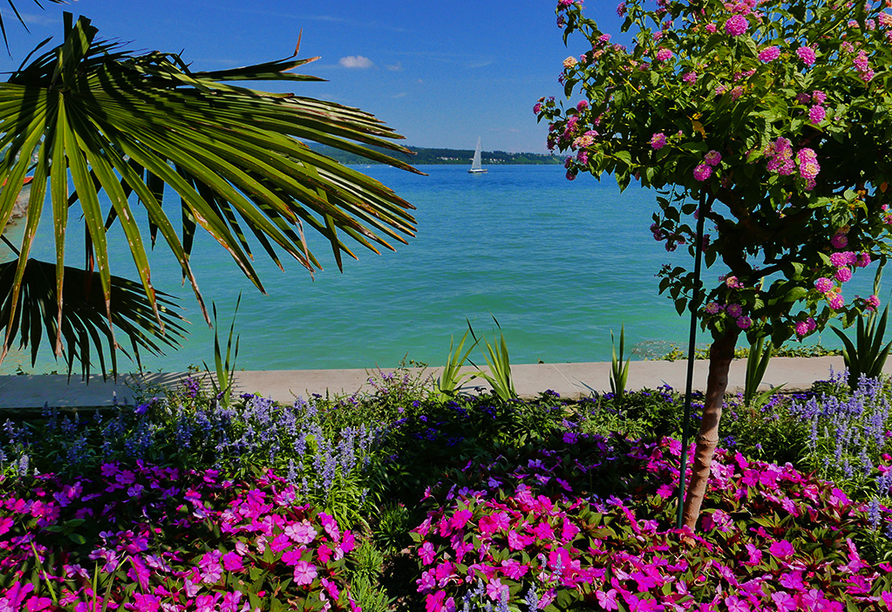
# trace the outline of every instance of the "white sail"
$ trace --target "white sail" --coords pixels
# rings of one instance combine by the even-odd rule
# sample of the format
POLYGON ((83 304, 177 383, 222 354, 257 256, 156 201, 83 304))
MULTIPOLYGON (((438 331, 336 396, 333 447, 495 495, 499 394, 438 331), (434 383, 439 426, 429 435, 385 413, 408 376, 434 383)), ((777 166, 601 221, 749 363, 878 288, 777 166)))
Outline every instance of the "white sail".
POLYGON ((467 171, 470 173, 484 173, 488 171, 482 168, 481 145, 481 138, 478 136, 478 140, 473 158, 471 168, 467 171))

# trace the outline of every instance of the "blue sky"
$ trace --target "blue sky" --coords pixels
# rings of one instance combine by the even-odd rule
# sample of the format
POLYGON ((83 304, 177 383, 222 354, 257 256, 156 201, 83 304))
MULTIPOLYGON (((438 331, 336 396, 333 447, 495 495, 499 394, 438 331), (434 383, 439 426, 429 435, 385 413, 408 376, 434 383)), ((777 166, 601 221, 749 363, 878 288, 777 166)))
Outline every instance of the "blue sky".
MULTIPOLYGON (((291 89, 302 95, 331 100, 372 112, 403 136, 409 146, 472 148, 480 135, 485 150, 545 152, 546 126, 537 124, 531 108, 540 96, 562 94, 557 80, 563 58, 586 50, 582 38, 571 39, 570 51, 562 44, 562 31, 555 26, 554 0, 519 0, 482 2, 461 0, 308 2, 304 1, 240 0, 197 1, 185 0, 80 0, 66 6, 43 2, 43 12, 30 0, 15 0, 32 33, 25 32, 7 8, 3 7, 12 58, 0 52, 0 70, 7 71, 17 66, 40 41, 52 35, 56 44, 61 38, 63 9, 91 18, 103 38, 128 42, 131 50, 177 52, 196 69, 212 70, 283 58, 291 55, 302 31, 300 57, 321 56, 304 71, 329 80, 325 83, 307 83, 291 89)), ((613 1, 592 0, 588 12, 607 31, 617 34, 619 26, 613 1)))

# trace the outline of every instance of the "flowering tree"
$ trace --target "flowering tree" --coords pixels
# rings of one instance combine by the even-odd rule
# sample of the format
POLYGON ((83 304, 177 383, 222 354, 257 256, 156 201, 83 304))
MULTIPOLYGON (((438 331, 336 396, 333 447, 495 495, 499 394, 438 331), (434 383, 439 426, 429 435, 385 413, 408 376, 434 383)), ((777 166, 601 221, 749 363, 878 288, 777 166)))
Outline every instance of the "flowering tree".
POLYGON ((792 337, 802 338, 822 329, 835 316, 850 324, 862 311, 878 307, 877 296, 853 297, 843 290, 854 271, 888 255, 887 237, 892 221, 887 184, 892 174, 892 97, 889 67, 892 62, 892 17, 880 3, 831 0, 669 0, 621 2, 616 12, 625 19, 621 30, 635 33, 631 48, 611 43, 595 22, 584 17, 578 0, 560 0, 557 11, 565 42, 572 32, 581 32, 592 46, 579 57, 566 58, 561 78, 569 104, 543 99, 534 107, 539 119, 550 121, 549 146, 573 153, 565 162, 569 180, 581 172, 614 174, 622 189, 634 179, 658 190, 659 211, 654 214, 653 235, 671 251, 682 243, 694 254, 694 219, 703 214, 709 230, 702 243, 706 266, 723 265, 719 282, 696 297, 694 273, 681 267, 663 266, 659 290, 674 299, 679 313, 691 307, 712 338, 707 389, 692 478, 685 503, 684 524, 695 527, 715 447, 729 367, 738 338, 743 331, 751 341, 769 335, 776 346, 792 337))

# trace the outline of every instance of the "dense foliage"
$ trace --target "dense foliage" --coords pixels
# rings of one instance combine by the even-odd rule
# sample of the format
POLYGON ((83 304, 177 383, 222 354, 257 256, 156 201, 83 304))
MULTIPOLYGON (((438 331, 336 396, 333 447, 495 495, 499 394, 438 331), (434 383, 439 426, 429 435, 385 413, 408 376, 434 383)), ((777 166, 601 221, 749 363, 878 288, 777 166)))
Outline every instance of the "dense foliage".
POLYGON ((846 609, 885 610, 892 602, 892 496, 889 385, 865 378, 853 393, 839 372, 807 393, 774 397, 757 408, 727 397, 726 412, 733 417, 719 452, 704 505, 702 533, 674 529, 674 493, 678 486, 682 399, 669 387, 568 401, 549 391, 534 400, 503 400, 493 395, 441 397, 422 375, 407 371, 373 374, 374 396, 316 397, 283 406, 251 394, 223 407, 195 377, 178 389, 100 414, 64 413, 49 408, 41 418, 4 424, 0 507, 0 609, 57 610, 233 610, 274 609, 455 610, 465 609, 744 610, 846 609))

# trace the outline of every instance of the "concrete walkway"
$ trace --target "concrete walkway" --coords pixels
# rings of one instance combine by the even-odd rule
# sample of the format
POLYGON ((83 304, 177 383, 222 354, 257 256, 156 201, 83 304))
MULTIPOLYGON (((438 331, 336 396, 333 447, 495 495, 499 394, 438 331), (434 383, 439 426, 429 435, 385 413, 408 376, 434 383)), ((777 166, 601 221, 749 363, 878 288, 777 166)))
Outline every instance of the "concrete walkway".
MULTIPOLYGON (((93 376, 86 383, 74 375, 70 381, 63 375, 24 375, 0 376, 0 409, 41 409, 46 404, 57 407, 97 407, 110 406, 115 402, 132 404, 141 397, 151 397, 164 387, 177 386, 186 374, 155 374, 119 376, 117 381, 103 381, 101 376, 93 376)), ((255 393, 282 402, 291 402, 297 397, 308 397, 312 394, 333 394, 371 393, 375 391, 368 381, 370 375, 379 375, 376 370, 349 370, 245 371, 236 372, 236 392, 241 393, 255 393)), ((610 363, 519 364, 511 367, 516 389, 522 397, 534 397, 546 390, 557 391, 562 397, 575 398, 609 390, 610 363)), ((844 366, 842 357, 790 358, 777 357, 772 359, 762 385, 764 389, 784 384, 784 390, 800 390, 809 388, 815 380, 827 379, 831 369, 841 371, 844 366)), ((632 361, 629 370, 628 389, 655 388, 664 384, 680 390, 684 390, 687 368, 686 361, 632 361)), ((732 365, 729 377, 729 392, 742 391, 745 381, 746 360, 737 360, 732 365)), ((705 389, 708 361, 696 361, 694 373, 694 389, 705 389)), ((437 378, 439 368, 408 370, 413 376, 437 378)), ((483 379, 475 379, 467 387, 489 388, 483 379)), ((885 374, 892 374, 892 362, 886 365, 885 374)))

